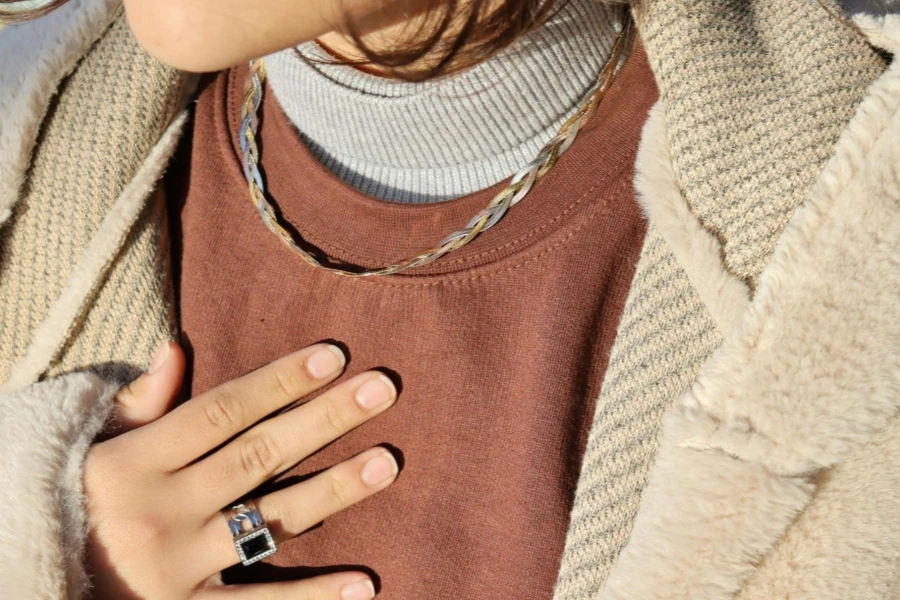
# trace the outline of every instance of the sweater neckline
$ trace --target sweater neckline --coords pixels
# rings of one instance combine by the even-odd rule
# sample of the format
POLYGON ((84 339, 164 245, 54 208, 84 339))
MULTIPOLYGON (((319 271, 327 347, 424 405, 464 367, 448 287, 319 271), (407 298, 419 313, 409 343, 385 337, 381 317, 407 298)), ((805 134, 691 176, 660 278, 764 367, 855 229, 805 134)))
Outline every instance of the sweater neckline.
MULTIPOLYGON (((397 262, 434 245, 453 231, 461 228, 509 182, 510 177, 487 188, 447 201, 428 204, 406 204, 374 198, 349 185, 321 164, 300 137, 278 103, 262 101, 259 136, 262 169, 267 185, 267 191, 282 224, 313 251, 320 250, 332 263, 372 268, 397 262)), ((440 260, 398 277, 415 277, 463 271, 528 251, 552 238, 566 235, 565 228, 591 210, 603 211, 624 194, 631 195, 631 174, 642 123, 656 97, 633 92, 647 87, 635 84, 654 80, 642 45, 638 43, 609 89, 601 105, 557 164, 498 224, 466 246, 440 260)), ((223 148, 229 149, 232 172, 243 181, 237 132, 244 84, 248 69, 244 64, 228 71, 219 121, 223 148)), ((247 218, 262 222, 248 195, 247 218)), ((271 89, 267 84, 264 98, 270 98, 271 89)))
POLYGON ((401 202, 432 202, 453 198, 491 186, 526 165, 574 111, 608 59, 619 29, 619 9, 591 0, 574 0, 564 3, 548 21, 496 55, 461 72, 423 82, 392 80, 337 63, 314 41, 266 56, 266 64, 273 100, 278 102, 315 156, 339 177, 371 196, 401 202))

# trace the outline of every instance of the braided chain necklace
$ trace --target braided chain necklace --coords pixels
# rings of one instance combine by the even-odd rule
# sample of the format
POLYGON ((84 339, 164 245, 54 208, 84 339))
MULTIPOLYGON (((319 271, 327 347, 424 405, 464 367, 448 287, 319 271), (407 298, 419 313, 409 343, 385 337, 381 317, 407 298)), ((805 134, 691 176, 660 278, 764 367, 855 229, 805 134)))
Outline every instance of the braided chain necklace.
POLYGON ((492 199, 487 207, 474 216, 464 228, 449 235, 436 246, 401 262, 373 270, 353 271, 327 266, 297 244, 289 232, 279 223, 272 206, 266 198, 264 181, 259 164, 259 151, 256 141, 259 123, 258 115, 266 73, 263 59, 252 60, 243 98, 239 136, 243 157, 243 170, 248 183, 251 201, 257 209, 265 225, 286 245, 295 251, 310 265, 340 275, 352 277, 363 277, 394 274, 429 263, 467 244, 481 233, 489 229, 502 219, 509 209, 527 195, 537 180, 541 179, 555 164, 559 157, 568 149, 583 126, 594 112, 612 83, 623 55, 630 51, 636 38, 634 24, 626 7, 622 12, 622 25, 608 60, 600 72, 594 84, 581 101, 576 112, 563 124, 555 136, 542 148, 534 159, 513 176, 509 184, 492 199))

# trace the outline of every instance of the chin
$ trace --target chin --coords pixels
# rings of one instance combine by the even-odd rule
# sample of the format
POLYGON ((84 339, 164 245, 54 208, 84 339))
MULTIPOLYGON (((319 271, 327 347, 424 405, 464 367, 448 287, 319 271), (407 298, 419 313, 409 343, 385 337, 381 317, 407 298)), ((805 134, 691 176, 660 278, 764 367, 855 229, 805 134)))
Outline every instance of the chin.
POLYGON ((257 29, 248 29, 245 16, 211 10, 209 6, 201 2, 187 2, 183 0, 125 0, 126 18, 135 38, 147 53, 161 62, 177 69, 192 72, 208 72, 222 70, 252 59, 304 41, 285 40, 282 44, 263 23, 257 29))

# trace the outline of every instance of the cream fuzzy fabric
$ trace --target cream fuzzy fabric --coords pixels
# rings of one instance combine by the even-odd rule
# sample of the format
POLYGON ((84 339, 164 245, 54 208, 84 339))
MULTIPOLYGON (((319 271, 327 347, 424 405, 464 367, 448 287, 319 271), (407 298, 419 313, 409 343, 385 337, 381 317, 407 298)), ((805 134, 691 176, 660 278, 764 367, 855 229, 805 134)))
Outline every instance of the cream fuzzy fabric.
MULTIPOLYGON (((758 291, 740 323, 704 367, 698 380, 666 416, 662 442, 630 539, 596 600, 769 598, 816 599, 892 599, 900 581, 900 465, 900 269, 900 65, 894 64, 874 85, 842 137, 809 199, 797 212, 777 245, 772 263, 761 273, 758 291)), ((650 159, 665 153, 666 139, 659 112, 647 124, 639 169, 645 173, 650 159)), ((867 22, 868 29, 880 24, 879 39, 893 41, 889 48, 900 47, 896 16, 867 22)), ((644 188, 644 196, 662 200, 666 191, 644 188)))
POLYGON ((108 383, 92 373, 74 373, 41 382, 14 392, 0 393, 0 451, 5 459, 0 464, 0 505, 4 506, 5 524, 0 530, 0 561, 3 565, 2 597, 17 600, 77 600, 84 597, 89 584, 82 565, 88 524, 83 509, 82 464, 89 445, 105 424, 118 385, 108 383))
MULTIPOLYGON (((896 64, 881 76, 883 61, 853 32, 837 23, 812 0, 650 0, 641 27, 662 95, 644 130, 635 176, 640 202, 651 224, 620 327, 583 465, 554 600, 641 599, 875 599, 900 597, 900 314, 900 121, 900 78, 896 64)), ((6 298, 0 324, 48 288, 53 290, 14 335, 0 329, 0 367, 7 390, 0 393, 0 448, 6 458, 1 500, 18 519, 0 532, 0 559, 8 570, 3 593, 18 599, 83 599, 88 582, 81 564, 85 527, 79 471, 89 442, 104 423, 121 378, 95 376, 111 361, 133 372, 146 366, 156 341, 170 334, 164 275, 164 198, 149 192, 171 153, 181 123, 176 96, 185 79, 140 55, 110 0, 76 0, 50 18, 0 31, 0 258, 43 249, 46 236, 72 234, 76 255, 32 274, 15 262, 22 292, 6 298), (109 137, 149 131, 122 153, 127 170, 103 190, 65 177, 60 158, 81 134, 107 126, 94 110, 92 90, 110 84, 100 65, 119 55, 133 61, 143 99, 157 107, 145 129, 110 129, 109 137), (67 226, 59 208, 101 207, 97 220, 67 226), (53 114, 51 102, 56 92, 67 114, 53 114), (44 210, 54 219, 28 221, 28 214, 44 210), (35 146, 41 128, 52 133, 35 146)), ((871 42, 894 52, 900 48, 897 15, 858 17, 871 42)), ((89 153, 78 159, 102 176, 103 170, 89 153)), ((126 121, 136 110, 125 103, 112 107, 126 121)), ((0 260, 0 277, 7 276, 10 263, 0 260)))
MULTIPOLYGON (((723 290, 732 301, 715 293, 732 275, 753 291, 794 211, 805 201, 871 83, 884 72, 885 62, 855 29, 840 21, 840 7, 825 0, 653 0, 643 2, 638 26, 661 94, 657 110, 665 115, 666 169, 657 173, 652 160, 641 161, 635 182, 650 220, 644 246, 618 329, 585 452, 554 600, 579 600, 598 592, 628 541, 657 452, 662 418, 671 405, 694 384, 701 370, 724 341, 740 303, 740 288, 730 283, 723 290), (655 178, 664 184, 641 188, 655 178)), ((663 153, 642 145, 642 155, 663 153)))
POLYGON ((636 161, 635 186, 639 203, 647 217, 662 233, 721 332, 729 332, 746 310, 749 299, 749 291, 745 282, 728 272, 723 266, 721 246, 713 234, 708 231, 690 210, 681 193, 672 164, 665 128, 665 117, 663 105, 659 101, 652 109, 643 131, 642 141, 636 161))

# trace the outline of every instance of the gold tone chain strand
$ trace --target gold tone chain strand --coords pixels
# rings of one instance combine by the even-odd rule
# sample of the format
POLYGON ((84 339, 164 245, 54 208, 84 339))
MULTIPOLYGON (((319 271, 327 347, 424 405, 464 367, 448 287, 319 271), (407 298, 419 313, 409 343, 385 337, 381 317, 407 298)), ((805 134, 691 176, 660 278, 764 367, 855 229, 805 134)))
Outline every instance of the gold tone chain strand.
POLYGON ((624 56, 632 50, 636 38, 635 27, 628 8, 623 6, 620 30, 609 58, 591 88, 579 104, 578 109, 561 127, 556 135, 542 148, 534 159, 513 176, 508 186, 494 196, 487 207, 473 217, 464 228, 451 234, 435 246, 399 263, 372 270, 354 271, 323 265, 319 260, 297 244, 293 237, 278 221, 272 206, 266 198, 264 180, 259 163, 259 151, 256 140, 259 126, 258 113, 261 104, 266 73, 263 59, 252 60, 243 100, 239 136, 243 159, 243 170, 249 186, 250 199, 267 227, 287 246, 299 254, 302 259, 311 265, 339 275, 351 277, 365 277, 396 274, 431 262, 465 245, 500 221, 509 209, 525 197, 537 181, 549 172, 562 154, 570 147, 578 133, 596 110, 613 81, 624 56))

